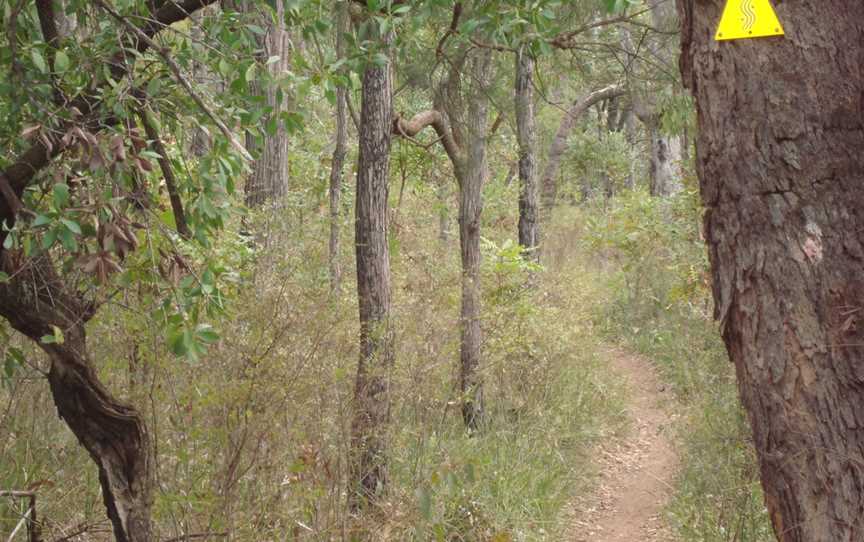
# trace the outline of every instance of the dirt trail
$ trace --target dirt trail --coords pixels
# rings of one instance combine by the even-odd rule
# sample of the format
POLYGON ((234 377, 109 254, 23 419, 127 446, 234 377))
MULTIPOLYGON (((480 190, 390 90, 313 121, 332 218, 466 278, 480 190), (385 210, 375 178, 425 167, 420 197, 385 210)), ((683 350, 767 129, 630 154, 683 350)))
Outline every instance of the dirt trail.
POLYGON ((671 493, 677 458, 669 435, 672 419, 661 405, 669 396, 649 361, 637 355, 619 350, 612 350, 609 355, 612 370, 620 375, 627 387, 627 411, 633 425, 630 431, 619 439, 600 445, 598 452, 600 473, 597 489, 574 504, 569 542, 670 542, 674 540, 661 515, 671 493))

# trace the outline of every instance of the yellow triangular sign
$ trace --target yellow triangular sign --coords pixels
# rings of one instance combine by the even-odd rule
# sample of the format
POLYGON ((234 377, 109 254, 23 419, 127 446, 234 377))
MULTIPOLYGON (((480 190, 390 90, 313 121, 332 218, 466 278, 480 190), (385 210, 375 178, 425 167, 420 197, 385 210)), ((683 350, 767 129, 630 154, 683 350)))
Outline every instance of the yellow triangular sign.
POLYGON ((719 41, 784 35, 783 29, 769 0, 727 0, 715 39, 719 41))

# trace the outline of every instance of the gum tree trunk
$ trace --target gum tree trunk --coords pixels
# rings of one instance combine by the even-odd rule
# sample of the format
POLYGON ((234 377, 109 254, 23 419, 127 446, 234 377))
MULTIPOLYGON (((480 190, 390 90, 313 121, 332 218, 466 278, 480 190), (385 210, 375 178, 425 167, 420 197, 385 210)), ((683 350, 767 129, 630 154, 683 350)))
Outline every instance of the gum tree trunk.
MULTIPOLYGON (((329 201, 330 223, 329 250, 328 256, 331 293, 339 293, 341 285, 341 267, 339 259, 340 245, 340 204, 342 185, 344 174, 344 164, 347 153, 347 87, 339 86, 336 91, 336 110, 335 114, 336 128, 335 144, 332 160, 329 184, 329 201)), ((337 57, 342 58, 345 53, 344 34, 348 32, 348 22, 347 4, 340 4, 337 8, 337 35, 336 39, 337 57)))
MULTIPOLYGON (((388 236, 388 184, 392 121, 392 91, 391 67, 389 62, 382 66, 370 64, 363 73, 361 115, 359 131, 359 154, 357 178, 355 240, 360 329, 360 356, 355 387, 354 414, 352 429, 352 464, 350 498, 355 507, 379 497, 387 481, 387 433, 390 415, 389 373, 394 363, 393 334, 390 321, 391 295, 388 236)), ((391 41, 387 37, 385 47, 391 41)))
POLYGON ((682 26, 682 74, 698 105, 697 171, 700 179, 718 319, 729 355, 735 365, 742 402, 749 413, 767 506, 777 538, 783 542, 827 542, 864 540, 864 278, 864 52, 864 3, 836 0, 804 0, 773 2, 787 36, 717 43, 713 39, 724 2, 720 0, 678 0, 682 26))
MULTIPOLYGON (((250 175, 245 185, 245 202, 250 207, 260 206, 268 202, 280 202, 287 193, 288 181, 288 135, 284 125, 279 116, 287 107, 287 101, 283 95, 280 101, 277 84, 255 80, 249 83, 251 94, 264 96, 264 105, 269 111, 262 119, 264 125, 275 120, 275 132, 270 134, 263 130, 263 142, 247 133, 246 144, 247 148, 256 158, 250 175)), ((266 30, 266 34, 258 39, 262 51, 258 64, 258 69, 269 73, 270 77, 277 78, 287 70, 290 63, 290 44, 288 32, 285 26, 284 2, 274 2, 275 9, 271 15, 268 7, 244 0, 241 4, 243 10, 252 13, 258 12, 261 25, 266 30), (277 61, 268 64, 268 58, 277 57, 277 61)))
MULTIPOLYGON (((32 340, 47 353, 51 364, 48 379, 58 413, 97 465, 103 498, 116 540, 120 542, 147 542, 151 541, 151 471, 149 441, 144 421, 136 410, 113 397, 100 382, 88 355, 84 325, 94 314, 95 308, 83 302, 75 291, 75 284, 68 284, 59 276, 47 256, 28 260, 18 251, 3 248, 6 232, 0 230, 0 269, 11 278, 0 284, 0 315, 16 330, 32 340), (41 339, 46 335, 55 335, 55 326, 65 335, 62 343, 44 344, 41 339)), ((13 227, 22 206, 21 197, 37 176, 56 157, 66 150, 56 135, 49 135, 50 144, 45 140, 34 141, 28 149, 17 156, 4 157, 3 162, 9 164, 0 174, 0 223, 13 227)), ((161 4, 138 28, 142 35, 121 40, 121 46, 129 51, 146 52, 153 38, 162 30, 210 4, 214 0, 184 0, 161 4)), ((90 97, 82 96, 67 104, 98 131, 117 120, 104 113, 103 104, 95 91, 90 97)), ((134 66, 116 62, 108 67, 113 80, 122 80, 134 66)), ((98 78, 94 90, 100 90, 98 78)))
POLYGON ((0 313, 14 329, 31 339, 47 353, 50 361, 48 380, 58 414, 64 420, 97 465, 104 502, 117 542, 149 542, 151 538, 150 512, 152 503, 149 441, 143 420, 135 409, 114 398, 99 381, 88 355, 84 325, 92 316, 91 310, 74 295, 68 292, 48 259, 30 260, 18 265, 8 252, 0 253, 3 263, 0 268, 14 278, 0 285, 0 313), (40 338, 55 334, 55 326, 63 332, 63 343, 45 344, 40 338))
POLYGON ((516 74, 514 94, 519 150, 518 172, 520 185, 518 235, 520 245, 524 247, 529 258, 536 260, 538 256, 536 249, 539 243, 538 218, 536 131, 532 76, 533 78, 534 62, 526 47, 522 47, 516 54, 516 74))
POLYGON ((486 153, 488 130, 488 97, 486 93, 491 73, 491 53, 487 50, 472 53, 467 63, 467 76, 473 80, 469 95, 470 101, 465 118, 464 133, 465 149, 464 168, 457 168, 457 177, 460 187, 459 198, 459 222, 462 275, 460 374, 460 388, 462 395, 462 408, 464 424, 471 430, 479 429, 484 417, 483 380, 480 370, 482 349, 481 308, 481 273, 480 234, 482 207, 482 189, 487 170, 486 153))

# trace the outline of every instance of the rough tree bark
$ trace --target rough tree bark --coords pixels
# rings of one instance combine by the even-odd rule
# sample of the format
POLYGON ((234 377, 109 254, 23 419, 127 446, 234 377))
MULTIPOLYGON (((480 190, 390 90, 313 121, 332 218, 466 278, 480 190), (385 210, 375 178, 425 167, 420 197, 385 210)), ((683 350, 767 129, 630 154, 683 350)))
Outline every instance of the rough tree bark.
MULTIPOLYGON (((391 67, 389 62, 382 66, 369 64, 363 74, 355 214, 355 239, 360 332, 360 353, 355 390, 352 430, 352 459, 349 496, 354 507, 379 496, 387 481, 387 435, 390 416, 390 396, 388 374, 394 363, 393 333, 390 320, 391 298, 391 281, 388 238, 388 185, 392 122, 392 90, 391 67)), ((390 38, 384 38, 384 46, 389 48, 390 38)))
POLYGON ((4 250, 2 270, 14 278, 0 285, 0 313, 14 329, 31 339, 47 353, 51 363, 48 380, 59 416, 65 421, 97 465, 104 503, 118 542, 144 542, 150 540, 151 477, 149 440, 144 421, 135 409, 114 398, 98 380, 87 351, 84 325, 92 316, 92 308, 83 304, 76 294, 69 292, 47 257, 21 262, 16 254, 4 250), (61 330, 64 338, 62 343, 44 344, 40 338, 55 334, 54 325, 61 330))
MULTIPOLYGON (((0 284, 0 314, 15 329, 31 339, 48 354, 50 362, 49 383, 58 412, 98 466, 103 498, 116 540, 120 542, 148 542, 151 538, 150 514, 151 504, 151 475, 148 438, 144 422, 136 410, 113 397, 99 381, 87 351, 84 325, 93 315, 95 308, 84 303, 72 287, 63 281, 48 258, 26 259, 18 252, 2 248, 6 233, 0 230, 0 268, 12 278, 0 284), (63 344, 42 344, 41 337, 54 334, 54 326, 63 331, 63 344)), ((50 133, 50 145, 39 139, 0 174, 0 222, 12 227, 21 208, 21 195, 52 159, 65 151, 60 135, 50 133)), ((182 20, 215 0, 186 0, 162 3, 153 15, 139 26, 140 34, 126 34, 123 39, 124 48, 142 53, 149 49, 150 39, 172 23, 182 20)), ((95 93, 72 98, 68 107, 75 107, 92 132, 114 121, 101 112, 102 103, 95 93)), ((115 62, 109 66, 113 80, 122 80, 131 68, 127 63, 115 62)))
POLYGON ((787 36, 719 43, 713 40, 724 2, 720 0, 678 0, 682 26, 681 72, 696 100, 698 114, 697 167, 704 206, 716 308, 727 350, 735 365, 742 401, 748 412, 758 456, 766 502, 777 538, 783 542, 855 541, 864 539, 864 267, 864 84, 864 3, 839 0, 802 0, 773 3, 787 36))
MULTIPOLYGON (((331 293, 336 294, 340 291, 341 283, 341 267, 339 258, 340 246, 340 203, 345 160, 347 153, 347 125, 348 121, 347 102, 347 87, 339 85, 336 91, 336 104, 335 119, 336 125, 335 144, 332 159, 329 183, 329 196, 330 228, 328 262, 331 293)), ((343 58, 345 54, 345 35, 349 30, 348 5, 343 3, 336 6, 337 26, 336 49, 338 58, 343 58)))
POLYGON ((571 107, 563 117, 549 150, 541 182, 541 213, 545 222, 551 218, 552 211, 557 202, 558 185, 557 176, 564 153, 567 148, 567 141, 575 126, 578 119, 591 107, 601 101, 623 95, 625 91, 624 87, 619 85, 612 85, 593 92, 576 100, 571 107))
POLYGON ((537 248, 539 243, 538 210, 536 130, 532 76, 533 78, 534 60, 524 46, 516 54, 516 73, 514 94, 519 155, 518 168, 520 185, 518 235, 519 242, 526 250, 526 256, 534 260, 538 258, 537 248))
MULTIPOLYGON (((287 192, 288 182, 288 135, 284 124, 279 117, 287 107, 287 99, 275 84, 263 84, 258 79, 249 83, 251 95, 263 96, 264 100, 263 106, 270 111, 261 122, 275 122, 276 128, 273 134, 265 133, 261 144, 252 134, 247 134, 246 147, 256 158, 250 175, 245 184, 245 201, 248 206, 255 207, 270 202, 280 202, 287 192)), ((277 78, 287 70, 290 64, 290 41, 285 21, 284 2, 275 2, 273 13, 265 6, 243 0, 240 4, 243 10, 249 13, 256 13, 267 33, 259 38, 259 46, 263 49, 259 59, 259 69, 267 71, 271 77, 277 78), (268 60, 274 57, 280 59, 272 63, 268 60)))
POLYGON ((462 410, 464 423, 469 429, 477 430, 484 420, 483 380, 480 370, 482 349, 481 306, 481 274, 480 233, 482 206, 482 190, 487 171, 486 153, 488 134, 488 89, 491 72, 491 52, 487 49, 470 53, 465 76, 472 80, 465 90, 465 97, 469 102, 463 125, 458 130, 464 133, 459 139, 464 142, 464 167, 456 169, 459 183, 459 221, 462 274, 460 373, 460 388, 462 395, 462 410))

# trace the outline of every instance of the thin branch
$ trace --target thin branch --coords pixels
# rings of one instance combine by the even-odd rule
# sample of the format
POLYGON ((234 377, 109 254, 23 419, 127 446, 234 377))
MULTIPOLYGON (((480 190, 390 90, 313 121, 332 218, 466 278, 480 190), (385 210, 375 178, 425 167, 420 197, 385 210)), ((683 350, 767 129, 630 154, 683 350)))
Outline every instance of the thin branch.
POLYGON ((436 49, 436 59, 440 60, 442 58, 445 44, 449 37, 457 32, 459 21, 460 20, 463 8, 462 2, 456 2, 454 5, 451 23, 448 29, 441 38, 438 43, 436 49))
POLYGON ((159 155, 158 162, 164 178, 178 233, 185 239, 190 239, 192 235, 186 220, 183 204, 178 192, 175 175, 169 161, 167 151, 151 117, 152 112, 142 107, 138 112, 146 134, 154 151, 159 155))
POLYGON ((207 532, 205 533, 198 533, 182 535, 165 540, 162 542, 181 542, 189 540, 200 539, 204 539, 212 537, 218 537, 223 538, 228 537, 229 533, 225 532, 207 532))
POLYGON ((239 153, 247 160, 251 162, 254 160, 247 150, 237 139, 224 123, 205 102, 203 98, 197 93, 188 79, 183 73, 179 65, 168 55, 167 50, 158 46, 139 28, 128 21, 103 0, 94 0, 92 1, 104 10, 128 30, 138 36, 143 42, 148 44, 165 62, 174 75, 176 80, 180 83, 199 108, 206 114, 239 153))
POLYGON ((623 22, 633 22, 634 18, 644 13, 649 12, 651 8, 647 8, 631 14, 623 14, 619 16, 593 22, 573 30, 560 34, 547 42, 554 47, 560 49, 568 49, 574 46, 572 42, 573 38, 591 29, 603 27, 623 22))

